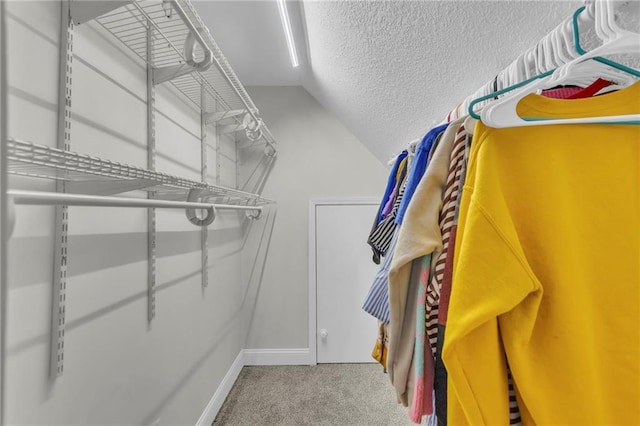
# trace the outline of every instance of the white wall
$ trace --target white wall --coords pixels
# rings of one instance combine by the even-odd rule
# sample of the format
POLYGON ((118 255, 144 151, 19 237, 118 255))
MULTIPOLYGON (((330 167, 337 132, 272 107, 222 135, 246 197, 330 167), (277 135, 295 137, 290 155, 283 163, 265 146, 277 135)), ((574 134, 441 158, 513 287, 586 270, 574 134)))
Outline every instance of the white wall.
MULTIPOLYGON (((145 209, 71 207, 69 214, 69 243, 64 374, 56 379, 49 378, 49 353, 53 257, 54 211, 53 207, 18 206, 16 227, 8 246, 8 288, 7 351, 5 360, 5 421, 9 424, 151 424, 160 418, 160 424, 195 424, 242 348, 303 348, 307 346, 307 224, 308 200, 317 197, 356 197, 380 195, 386 177, 386 169, 301 87, 254 88, 250 91, 279 144, 279 154, 263 195, 279 202, 278 210, 268 207, 259 221, 248 222, 241 213, 221 213, 209 230, 209 286, 201 289, 200 230, 187 222, 182 211, 157 211, 157 278, 156 317, 150 326, 147 322, 147 222, 145 209)), ((140 61, 121 51, 121 47, 91 23, 75 27, 71 150, 144 167, 146 162, 145 70, 140 61)), ((9 136, 49 146, 56 146, 58 63, 60 7, 57 2, 10 1, 8 5, 9 75, 9 136)), ((157 169, 198 180, 200 163, 199 112, 165 86, 157 87, 157 169)), ((233 185, 247 181, 255 162, 262 161, 261 149, 244 151, 239 182, 233 164, 236 152, 231 138, 218 138, 210 131, 208 152, 209 182, 233 185)), ((51 181, 11 176, 10 188, 53 189, 51 181)))
MULTIPOLYGON (((243 346, 258 284, 242 275, 265 250, 257 245, 268 219, 249 224, 243 215, 232 212, 221 213, 209 230, 209 286, 201 289, 200 229, 187 222, 183 211, 157 210, 157 274, 156 317, 150 326, 147 321, 147 211, 143 209, 71 207, 69 213, 69 245, 64 372, 58 379, 49 379, 49 353, 53 257, 54 209, 50 207, 18 206, 16 229, 8 245, 8 302, 5 413, 6 424, 74 424, 149 425, 160 418, 160 424, 195 424, 243 346)), ((105 36, 94 23, 76 26, 74 41, 71 150, 144 167, 146 163, 146 71, 140 60, 120 52, 121 45, 105 36)), ((10 1, 8 5, 9 75, 9 136, 53 147, 56 143, 58 63, 60 6, 58 2, 10 1)), ((162 85, 157 88, 157 170, 200 180, 200 112, 162 85)), ((216 151, 215 131, 209 134, 209 181, 236 185, 234 140, 219 139, 220 150, 216 151), (217 152, 226 153, 216 177, 217 152)), ((9 186, 22 189, 53 188, 50 181, 11 177, 9 186)))
MULTIPOLYGON (((261 349, 308 348, 308 213, 309 199, 321 198, 382 196, 389 170, 365 148, 342 124, 339 120, 328 112, 308 93, 301 87, 291 87, 249 87, 248 92, 256 104, 278 143, 278 157, 264 189, 264 196, 278 201, 278 212, 263 280, 251 326, 247 348, 261 349)), ((363 235, 363 245, 368 237, 363 235)))
POLYGON ((5 304, 6 298, 5 294, 6 288, 4 284, 6 279, 7 238, 8 226, 6 202, 7 202, 6 191, 7 180, 6 176, 2 171, 6 169, 6 155, 5 151, 6 145, 2 142, 7 138, 6 131, 6 70, 5 41, 6 21, 5 6, 4 2, 0 4, 0 424, 3 423, 3 402, 1 397, 4 393, 3 389, 4 365, 3 358, 5 337, 3 323, 4 325, 5 304))

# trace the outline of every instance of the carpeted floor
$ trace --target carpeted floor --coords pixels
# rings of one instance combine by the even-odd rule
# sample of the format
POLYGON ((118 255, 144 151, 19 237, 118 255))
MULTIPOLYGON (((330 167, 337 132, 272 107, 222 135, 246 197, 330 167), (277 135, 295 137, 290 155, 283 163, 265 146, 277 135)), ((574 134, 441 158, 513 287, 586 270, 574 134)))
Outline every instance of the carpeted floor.
POLYGON ((244 367, 238 379, 221 409, 213 425, 384 425, 410 425, 406 408, 397 404, 394 391, 386 375, 378 364, 321 364, 316 366, 284 366, 244 367))

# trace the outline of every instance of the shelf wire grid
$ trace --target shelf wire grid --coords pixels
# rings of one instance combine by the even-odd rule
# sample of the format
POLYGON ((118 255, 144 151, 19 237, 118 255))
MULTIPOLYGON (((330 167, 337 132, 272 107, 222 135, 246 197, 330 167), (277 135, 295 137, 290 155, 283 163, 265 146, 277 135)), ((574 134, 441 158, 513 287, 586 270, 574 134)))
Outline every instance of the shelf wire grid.
POLYGON ((126 164, 28 142, 9 138, 7 144, 8 172, 14 175, 61 180, 68 182, 100 183, 109 182, 118 183, 136 180, 147 182, 142 190, 153 191, 158 199, 177 200, 185 200, 191 189, 197 189, 202 191, 200 198, 205 202, 223 203, 231 205, 256 206, 273 204, 273 201, 260 197, 259 195, 191 180, 164 173, 152 171, 126 164))
MULTIPOLYGON (((109 32, 118 39, 144 61, 148 62, 146 55, 147 25, 151 25, 155 31, 153 38, 154 60, 152 66, 158 68, 186 64, 183 47, 190 30, 175 11, 169 19, 159 0, 139 0, 96 19, 109 32)), ((254 117, 259 117, 257 109, 206 26, 188 0, 177 0, 187 16, 195 26, 213 53, 214 62, 207 70, 200 72, 195 71, 175 78, 169 81, 193 103, 201 109, 201 87, 205 87, 206 91, 216 100, 219 107, 224 110, 244 110, 251 113, 254 117)), ((263 125, 262 132, 264 140, 271 145, 276 142, 267 127, 263 125)), ((235 122, 241 123, 242 117, 234 117, 235 122)), ((202 58, 201 48, 196 49, 202 58)))

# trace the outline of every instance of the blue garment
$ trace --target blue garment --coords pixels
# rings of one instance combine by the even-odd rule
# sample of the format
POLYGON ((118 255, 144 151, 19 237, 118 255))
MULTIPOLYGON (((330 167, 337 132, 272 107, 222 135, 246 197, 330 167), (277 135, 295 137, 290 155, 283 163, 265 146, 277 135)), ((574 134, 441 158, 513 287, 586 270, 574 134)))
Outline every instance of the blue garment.
POLYGON ((429 154, 434 143, 439 135, 445 131, 449 123, 444 124, 434 128, 427 133, 416 148, 416 152, 407 180, 404 196, 400 205, 395 219, 397 224, 401 224, 411 199, 420 181, 426 170, 428 163, 429 154))
POLYGON ((398 169, 403 159, 407 157, 408 153, 407 150, 403 150, 397 157, 395 161, 390 174, 388 180, 384 195, 381 202, 378 212, 377 217, 377 223, 381 222, 383 218, 382 213, 395 187, 397 181, 395 181, 398 169))

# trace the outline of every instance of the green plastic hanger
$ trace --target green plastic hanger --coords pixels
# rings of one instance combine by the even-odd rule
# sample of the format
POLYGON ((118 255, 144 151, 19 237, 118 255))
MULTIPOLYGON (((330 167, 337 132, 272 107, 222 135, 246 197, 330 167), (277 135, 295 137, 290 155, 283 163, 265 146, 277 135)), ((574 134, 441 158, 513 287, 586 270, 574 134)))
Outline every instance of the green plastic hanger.
MULTIPOLYGON (((536 80, 547 77, 554 73, 556 69, 551 70, 535 76, 521 82, 500 90, 478 98, 470 102, 468 109, 469 115, 476 119, 481 120, 481 116, 475 112, 474 107, 478 104, 487 100, 506 93, 524 86, 536 80)), ((581 55, 588 53, 581 47, 579 37, 578 16, 587 8, 583 5, 572 14, 572 21, 574 44, 577 52, 581 55)), ((599 56, 591 58, 599 62, 632 75, 640 77, 640 71, 634 69, 610 60, 599 56)), ((541 121, 546 119, 538 119, 541 121)))
MULTIPOLYGON (((573 18, 573 25, 574 45, 577 52, 581 55, 583 55, 587 53, 580 44, 579 32, 578 23, 578 16, 584 9, 585 11, 585 6, 583 6, 574 13, 573 18)), ((594 57, 592 59, 615 68, 633 75, 640 78, 640 71, 629 67, 619 63, 615 62, 603 57, 594 57)))

